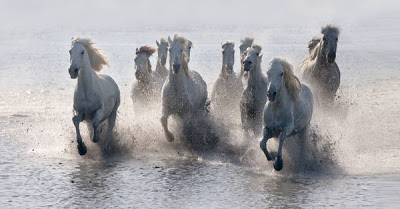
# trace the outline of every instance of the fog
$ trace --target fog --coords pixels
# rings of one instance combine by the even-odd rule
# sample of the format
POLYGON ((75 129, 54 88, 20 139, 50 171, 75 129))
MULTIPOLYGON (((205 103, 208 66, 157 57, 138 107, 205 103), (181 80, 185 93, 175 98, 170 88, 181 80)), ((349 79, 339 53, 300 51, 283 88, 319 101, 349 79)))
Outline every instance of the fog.
POLYGON ((60 1, 42 0, 36 1, 22 0, 18 1, 10 0, 2 0, 0 4, 0 24, 3 29, 19 27, 32 28, 43 26, 84 27, 125 27, 155 25, 171 26, 180 25, 197 25, 201 24, 214 25, 268 25, 285 24, 289 25, 298 24, 323 24, 327 22, 355 22, 360 23, 374 20, 378 17, 384 17, 394 15, 400 10, 400 3, 396 1, 374 1, 370 0, 364 1, 359 0, 355 1, 315 1, 311 0, 291 1, 266 1, 260 0, 246 1, 232 0, 234 1, 223 0, 217 1, 213 0, 191 1, 176 0, 166 1, 145 0, 139 1, 127 1, 123 0, 113 1, 102 0, 96 1, 80 1, 76 0, 68 1, 60 1))

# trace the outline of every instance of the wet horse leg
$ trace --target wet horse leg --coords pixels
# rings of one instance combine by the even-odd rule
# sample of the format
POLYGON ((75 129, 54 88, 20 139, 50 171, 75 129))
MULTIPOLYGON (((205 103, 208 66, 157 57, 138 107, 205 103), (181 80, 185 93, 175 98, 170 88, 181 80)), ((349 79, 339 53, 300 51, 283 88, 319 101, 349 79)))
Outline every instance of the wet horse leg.
POLYGON ((279 145, 277 155, 273 165, 275 170, 280 171, 283 167, 282 150, 283 145, 284 141, 287 136, 287 128, 283 128, 283 129, 279 136, 279 145))
POLYGON ((102 107, 96 111, 94 118, 92 122, 93 132, 94 130, 92 142, 97 143, 99 140, 99 134, 97 129, 101 122, 102 122, 106 119, 105 115, 105 111, 103 107, 102 107))
POLYGON ((113 139, 112 132, 115 125, 116 119, 116 114, 117 114, 116 110, 113 110, 108 118, 108 124, 107 137, 107 141, 105 145, 104 149, 107 150, 109 149, 110 141, 113 139))
POLYGON ((168 118, 170 114, 165 111, 163 107, 163 116, 161 117, 161 121, 167 140, 167 141, 171 142, 174 141, 174 137, 172 133, 168 130, 168 118))
POLYGON ((74 117, 72 119, 74 125, 76 130, 77 137, 77 141, 78 145, 77 144, 78 151, 80 155, 85 155, 87 151, 87 148, 83 142, 82 139, 80 132, 79 125, 80 122, 83 121, 84 116, 83 113, 75 111, 74 117))
POLYGON ((268 161, 269 161, 273 160, 273 156, 268 152, 267 147, 267 142, 271 137, 272 139, 272 136, 270 132, 265 126, 263 129, 263 137, 261 141, 260 142, 260 147, 264 153, 268 161))

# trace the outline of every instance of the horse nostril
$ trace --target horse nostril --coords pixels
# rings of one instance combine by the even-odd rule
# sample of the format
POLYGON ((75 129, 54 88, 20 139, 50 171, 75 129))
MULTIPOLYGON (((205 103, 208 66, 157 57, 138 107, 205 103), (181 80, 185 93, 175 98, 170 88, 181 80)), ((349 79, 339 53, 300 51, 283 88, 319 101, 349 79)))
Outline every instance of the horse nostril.
POLYGON ((76 74, 78 72, 78 68, 75 68, 74 71, 76 74))

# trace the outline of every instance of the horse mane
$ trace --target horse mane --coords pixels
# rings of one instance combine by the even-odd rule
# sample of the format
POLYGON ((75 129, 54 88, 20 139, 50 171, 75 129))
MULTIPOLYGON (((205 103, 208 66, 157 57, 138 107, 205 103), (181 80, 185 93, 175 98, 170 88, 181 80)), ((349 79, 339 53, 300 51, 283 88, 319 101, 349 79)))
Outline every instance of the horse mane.
POLYGON ((235 43, 232 41, 225 41, 221 46, 223 50, 226 46, 232 46, 234 49, 235 43))
POLYGON ((325 27, 321 27, 321 32, 322 34, 326 34, 327 32, 331 31, 335 32, 338 37, 340 35, 340 31, 339 27, 336 27, 338 26, 331 24, 326 25, 325 27))
POLYGON ((71 43, 71 48, 74 44, 78 43, 82 44, 86 49, 88 54, 91 66, 93 70, 98 72, 102 70, 103 66, 105 65, 109 66, 110 65, 109 61, 101 49, 94 43, 92 39, 88 38, 77 37, 73 39, 71 43))
MULTIPOLYGON (((185 38, 184 37, 177 34, 175 34, 174 37, 173 42, 178 42, 182 44, 182 48, 185 49, 186 49, 189 43, 191 44, 192 43, 185 38)), ((188 61, 188 55, 186 54, 186 50, 184 50, 182 51, 183 57, 183 61, 184 59, 183 66, 184 70, 186 75, 189 76, 188 61)))
POLYGON ((255 38, 246 37, 245 38, 240 40, 241 44, 242 45, 246 44, 253 45, 254 39, 255 38))
POLYGON ((280 62, 278 63, 282 64, 284 71, 284 83, 290 95, 293 99, 296 99, 298 95, 301 90, 301 84, 298 78, 294 75, 292 66, 286 59, 282 58, 273 58, 271 62, 271 64, 275 62, 280 62))
POLYGON ((167 44, 165 45, 169 46, 168 40, 164 38, 161 38, 160 40, 160 44, 167 44))
POLYGON ((143 53, 145 53, 149 58, 155 51, 156 53, 156 49, 148 45, 144 45, 146 46, 141 46, 137 51, 136 49, 136 54, 143 53))
MULTIPOLYGON (((137 49, 135 54, 137 55, 141 53, 147 54, 145 55, 148 57, 150 57, 156 50, 156 49, 148 45, 144 45, 146 46, 142 46, 138 49, 137 49)), ((152 67, 150 61, 148 62, 149 66, 148 71, 150 73, 152 73, 152 67)))
POLYGON ((314 37, 310 40, 309 39, 308 46, 310 55, 311 54, 313 50, 318 44, 320 42, 320 38, 314 37))

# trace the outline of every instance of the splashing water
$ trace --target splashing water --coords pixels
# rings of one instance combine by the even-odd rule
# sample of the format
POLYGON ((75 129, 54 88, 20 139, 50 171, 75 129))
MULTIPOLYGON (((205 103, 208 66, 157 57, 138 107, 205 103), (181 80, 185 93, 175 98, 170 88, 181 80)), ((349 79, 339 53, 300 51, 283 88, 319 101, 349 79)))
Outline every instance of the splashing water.
MULTIPOLYGON (((284 170, 276 173, 258 146, 259 137, 243 137, 239 115, 221 115, 217 112, 209 112, 205 123, 219 138, 218 144, 209 149, 192 149, 185 140, 185 130, 192 130, 197 124, 185 129, 182 123, 173 119, 170 125, 173 132, 180 136, 172 144, 166 141, 160 122, 161 109, 156 105, 141 113, 133 112, 130 89, 134 77, 133 48, 146 43, 151 43, 175 31, 119 31, 115 33, 107 30, 79 31, 39 29, 28 34, 2 31, 11 34, 4 42, 13 44, 4 45, 1 51, 0 118, 0 170, 0 205, 6 207, 28 205, 33 207, 46 206, 78 206, 86 207, 101 204, 106 207, 118 204, 142 207, 159 206, 182 207, 236 207, 243 204, 249 207, 272 206, 302 207, 341 206, 351 207, 395 205, 399 203, 395 195, 398 191, 400 147, 398 143, 399 128, 400 75, 393 72, 396 67, 392 51, 380 51, 372 46, 352 42, 355 36, 348 32, 354 25, 342 25, 343 34, 338 48, 337 61, 342 73, 342 85, 338 91, 339 96, 328 111, 316 110, 304 138, 297 136, 288 138, 284 145, 284 170), (83 157, 79 156, 76 149, 75 132, 71 119, 73 90, 77 80, 70 80, 67 75, 69 38, 77 34, 91 35, 110 57, 113 66, 103 72, 112 76, 120 86, 122 99, 118 114, 112 147, 108 154, 103 152, 101 143, 95 144, 90 141, 90 132, 82 123, 81 127, 83 139, 88 147, 88 153, 83 157), (370 49, 375 49, 373 54, 364 53, 370 49), (31 50, 25 50, 27 44, 31 50), (368 59, 370 64, 364 64, 368 59), (331 197, 327 200, 325 194, 331 197)), ((240 40, 245 32, 239 29, 232 34, 227 34, 225 28, 185 28, 185 35, 197 45, 192 54, 190 68, 202 73, 210 89, 219 72, 221 59, 220 44, 227 39, 240 40)), ((261 28, 252 34, 258 43, 263 46, 264 56, 262 66, 264 74, 270 57, 282 55, 288 57, 295 66, 308 54, 306 44, 311 35, 318 34, 315 28, 292 27, 297 35, 284 35, 290 33, 282 28, 261 28)), ((272 139, 268 143, 269 149, 277 149, 277 141, 272 139)), ((352 28, 353 32, 364 28, 352 28)), ((240 68, 236 62, 235 72, 240 68)), ((375 40, 372 33, 370 40, 375 40)))

